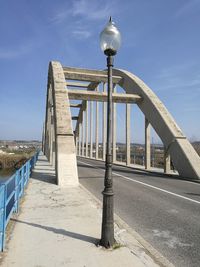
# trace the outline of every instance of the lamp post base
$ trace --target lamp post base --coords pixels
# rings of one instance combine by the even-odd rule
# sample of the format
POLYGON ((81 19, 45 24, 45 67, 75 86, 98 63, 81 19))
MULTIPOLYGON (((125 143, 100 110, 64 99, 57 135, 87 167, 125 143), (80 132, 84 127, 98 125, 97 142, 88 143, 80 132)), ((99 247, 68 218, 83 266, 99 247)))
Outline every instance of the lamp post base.
POLYGON ((114 227, 113 208, 113 199, 114 193, 112 192, 106 192, 104 191, 102 192, 103 196, 103 213, 102 228, 101 239, 99 244, 102 246, 106 247, 104 248, 109 248, 113 246, 115 242, 114 235, 114 227))

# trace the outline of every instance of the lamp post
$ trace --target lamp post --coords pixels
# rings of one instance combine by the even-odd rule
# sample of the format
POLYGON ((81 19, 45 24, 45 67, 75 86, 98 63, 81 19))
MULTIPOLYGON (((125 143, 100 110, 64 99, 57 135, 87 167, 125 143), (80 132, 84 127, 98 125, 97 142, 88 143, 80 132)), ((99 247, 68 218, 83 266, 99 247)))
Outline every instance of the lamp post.
POLYGON ((112 163, 113 157, 111 148, 112 140, 112 94, 113 86, 112 77, 113 57, 117 52, 121 44, 121 37, 120 33, 112 21, 111 16, 108 23, 100 35, 100 45, 102 50, 107 57, 108 77, 108 88, 107 111, 107 137, 106 152, 105 175, 104 182, 103 201, 102 229, 101 236, 100 245, 101 245, 107 248, 112 247, 115 241, 114 236, 113 199, 114 195, 113 191, 112 168, 112 163))

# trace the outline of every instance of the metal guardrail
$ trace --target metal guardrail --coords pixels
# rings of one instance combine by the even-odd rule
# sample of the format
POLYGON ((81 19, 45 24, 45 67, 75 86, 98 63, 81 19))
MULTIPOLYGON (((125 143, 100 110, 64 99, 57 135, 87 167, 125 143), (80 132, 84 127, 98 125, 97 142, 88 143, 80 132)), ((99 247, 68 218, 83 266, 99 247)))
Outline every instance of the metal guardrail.
POLYGON ((39 152, 38 152, 30 159, 5 182, 1 183, 0 186, 0 250, 3 251, 5 244, 5 242, 6 228, 11 217, 13 213, 17 213, 19 212, 19 208, 20 198, 23 196, 25 188, 27 184, 30 177, 31 172, 34 167, 36 162, 38 158, 39 152))

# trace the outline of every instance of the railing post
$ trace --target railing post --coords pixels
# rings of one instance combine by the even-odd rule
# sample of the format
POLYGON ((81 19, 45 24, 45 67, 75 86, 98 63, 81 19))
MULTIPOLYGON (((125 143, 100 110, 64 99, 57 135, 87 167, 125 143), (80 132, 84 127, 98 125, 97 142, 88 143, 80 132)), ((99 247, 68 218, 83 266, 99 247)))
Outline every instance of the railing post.
POLYGON ((170 155, 166 149, 165 147, 164 150, 164 173, 169 174, 170 174, 171 168, 171 160, 170 155))
POLYGON ((131 108, 130 104, 126 104, 126 164, 129 165, 130 165, 130 112, 131 108))
POLYGON ((18 213, 19 211, 19 179, 20 181, 19 176, 19 170, 17 170, 15 176, 15 212, 18 213))
POLYGON ((33 167, 35 167, 36 162, 37 158, 36 154, 35 156, 34 154, 34 162, 33 167))
MULTIPOLYGON (((21 181, 22 193, 22 197, 24 194, 24 165, 21 170, 21 181)), ((35 162, 35 161, 34 160, 34 162, 35 162)), ((35 164, 34 165, 35 167, 35 164)))
POLYGON ((30 171, 30 159, 27 163, 28 173, 28 180, 29 182, 31 172, 30 171))
POLYGON ((85 122, 84 118, 85 112, 86 111, 83 111, 82 116, 82 132, 81 130, 82 134, 82 142, 81 155, 84 156, 84 134, 85 130, 84 132, 85 122))
MULTIPOLYGON (((113 114, 112 123, 113 121, 112 130, 112 134, 113 138, 112 136, 113 142, 112 141, 113 150, 113 163, 116 162, 116 110, 117 112, 116 107, 116 103, 113 103, 113 114)), ((114 93, 116 92, 116 88, 114 85, 113 91, 114 93)))
POLYGON ((150 169, 151 165, 151 158, 150 143, 150 125, 149 121, 145 118, 145 169, 148 169, 146 170, 150 169))
POLYGON ((1 217, 0 226, 0 248, 2 252, 4 248, 5 239, 5 235, 6 219, 6 185, 2 184, 0 188, 0 202, 1 206, 0 207, 0 219, 1 217))
POLYGON ((94 157, 93 156, 93 103, 91 100, 90 105, 90 158, 94 157))
POLYGON ((85 107, 86 105, 85 114, 85 137, 86 147, 85 150, 86 148, 86 153, 85 154, 87 158, 88 156, 88 101, 86 101, 85 107))
MULTIPOLYGON (((96 150, 96 159, 98 159, 98 155, 99 141, 98 137, 99 131, 99 104, 97 100, 96 103, 96 136, 95 140, 96 138, 95 142, 96 140, 96 146, 95 144, 96 150)), ((98 92, 98 88, 97 86, 97 90, 98 92)))
POLYGON ((25 187, 28 181, 28 177, 29 173, 28 168, 28 162, 26 162, 25 167, 25 176, 24 187, 25 187))
POLYGON ((30 166, 31 172, 34 166, 33 165, 33 156, 30 161, 30 166))

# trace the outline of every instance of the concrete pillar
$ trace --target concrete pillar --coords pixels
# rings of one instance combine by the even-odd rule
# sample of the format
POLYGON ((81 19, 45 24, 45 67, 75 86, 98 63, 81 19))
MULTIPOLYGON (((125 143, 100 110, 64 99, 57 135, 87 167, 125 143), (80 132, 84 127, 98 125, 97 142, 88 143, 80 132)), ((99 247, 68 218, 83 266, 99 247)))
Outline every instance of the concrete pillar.
POLYGON ((47 118, 46 129, 46 133, 45 148, 45 154, 48 160, 48 156, 49 144, 49 107, 48 105, 47 114, 47 118))
MULTIPOLYGON (((112 136, 113 152, 113 162, 116 162, 116 103, 113 103, 113 114, 112 118, 113 122, 112 129, 112 136)), ((116 92, 116 88, 114 85, 113 92, 116 92)))
POLYGON ((50 112, 50 146, 49 161, 51 165, 54 165, 53 149, 53 145, 55 140, 53 139, 55 139, 54 134, 54 111, 53 104, 51 101, 50 112))
POLYGON ((43 126, 42 137, 42 150, 43 154, 44 152, 45 148, 44 150, 45 144, 45 125, 43 122, 43 126))
POLYGON ((53 125, 51 125, 50 132, 50 139, 49 154, 49 161, 52 166, 53 164, 53 125))
POLYGON ((46 124, 45 139, 45 146, 44 147, 45 151, 45 155, 47 158, 48 160, 48 153, 49 139, 49 131, 48 122, 49 124, 48 119, 48 110, 47 113, 47 120, 46 124))
MULTIPOLYGON (((98 159, 98 155, 99 141, 99 137, 98 139, 99 135, 98 137, 99 131, 99 103, 100 102, 96 101, 96 132, 95 130, 96 136, 95 140, 96 142, 96 146, 95 144, 96 148, 96 159, 98 159)), ((96 90, 98 91, 98 86, 96 90)))
POLYGON ((76 142, 75 140, 76 144, 76 154, 78 157, 78 136, 76 134, 75 138, 76 142))
POLYGON ((45 124, 45 128, 44 145, 44 154, 47 158, 48 160, 49 141, 49 111, 50 107, 50 103, 49 99, 51 94, 52 96, 52 87, 51 82, 50 84, 48 80, 47 90, 46 103, 46 107, 45 124))
POLYGON ((84 120, 85 111, 83 111, 82 116, 82 132, 81 130, 82 134, 82 142, 81 155, 84 156, 84 144, 85 146, 84 142, 85 144, 84 138, 85 128, 84 130, 85 124, 85 118, 84 120))
POLYGON ((81 156, 81 142, 82 134, 81 129, 82 131, 82 126, 80 122, 79 125, 79 156, 81 156))
POLYGON ((78 139, 77 144, 77 155, 80 156, 79 150, 80 144, 79 134, 77 138, 78 139))
MULTIPOLYGON (((102 114, 103 112, 102 116, 103 114, 102 125, 102 145, 103 147, 102 146, 103 156, 103 161, 105 161, 106 149, 106 139, 107 125, 106 116, 107 106, 107 102, 103 102, 103 110, 102 114)), ((106 92, 106 83, 104 83, 103 86, 103 92, 106 92)))
POLYGON ((165 147, 164 152, 164 173, 169 174, 171 171, 171 160, 170 155, 166 149, 165 147))
POLYGON ((148 169, 146 170, 150 169, 151 165, 151 158, 150 143, 150 125, 149 121, 145 118, 145 169, 148 169))
POLYGON ((130 116, 131 106, 130 104, 126 104, 126 164, 129 165, 130 165, 130 116))
POLYGON ((53 97, 52 92, 52 88, 51 84, 49 84, 48 89, 47 98, 47 102, 46 115, 45 124, 43 130, 43 151, 51 165, 55 167, 55 127, 54 114, 53 97))
POLYGON ((79 156, 79 133, 77 129, 76 136, 76 155, 79 156))
POLYGON ((47 154, 47 158, 49 162, 50 161, 50 157, 51 141, 51 104, 49 100, 48 113, 48 120, 47 124, 48 140, 47 154))
POLYGON ((85 156, 88 157, 88 101, 86 101, 86 105, 85 116, 85 147, 86 151, 85 156))
POLYGON ((90 105, 90 158, 94 157, 93 156, 93 103, 91 100, 90 105))
MULTIPOLYGON (((52 165, 54 168, 56 163, 55 162, 55 125, 53 122, 52 127, 52 165)), ((54 117, 53 120, 54 122, 54 117)))
POLYGON ((62 187, 73 186, 78 186, 79 183, 78 180, 77 164, 75 150, 75 146, 73 130, 72 122, 71 117, 70 104, 68 96, 68 92, 66 89, 66 82, 63 70, 63 68, 59 62, 51 62, 49 66, 49 77, 48 81, 52 81, 52 85, 53 103, 56 120, 55 121, 55 141, 56 146, 55 161, 56 162, 55 166, 56 172, 57 184, 62 187))

